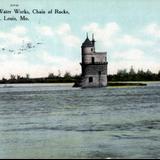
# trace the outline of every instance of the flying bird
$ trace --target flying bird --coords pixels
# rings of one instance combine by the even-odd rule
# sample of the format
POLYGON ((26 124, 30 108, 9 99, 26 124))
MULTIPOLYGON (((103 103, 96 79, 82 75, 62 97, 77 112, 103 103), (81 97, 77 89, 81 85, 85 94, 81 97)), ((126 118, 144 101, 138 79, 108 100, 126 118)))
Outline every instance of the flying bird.
POLYGON ((37 42, 37 46, 38 45, 44 44, 41 42, 37 42))
POLYGON ((10 53, 17 54, 23 54, 25 52, 26 53, 31 51, 31 49, 33 49, 37 47, 39 47, 37 46, 44 44, 41 42, 32 42, 34 43, 30 42, 25 42, 24 39, 19 49, 18 48, 14 50, 15 49, 9 48, 1 48, 2 52, 7 51, 10 53))
POLYGON ((11 53, 15 51, 10 49, 9 52, 11 52, 11 53))
POLYGON ((30 48, 28 49, 32 48, 32 43, 27 43, 26 46, 27 44, 27 48, 30 48))

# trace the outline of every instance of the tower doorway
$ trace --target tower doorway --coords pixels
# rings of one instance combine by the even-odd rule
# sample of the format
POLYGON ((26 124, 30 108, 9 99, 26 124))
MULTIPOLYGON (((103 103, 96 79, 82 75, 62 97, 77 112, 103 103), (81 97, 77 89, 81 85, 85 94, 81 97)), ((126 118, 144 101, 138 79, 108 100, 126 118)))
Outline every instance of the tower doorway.
POLYGON ((92 63, 95 63, 95 59, 96 58, 92 57, 92 63))
POLYGON ((93 81, 93 77, 89 77, 89 83, 92 83, 93 81))

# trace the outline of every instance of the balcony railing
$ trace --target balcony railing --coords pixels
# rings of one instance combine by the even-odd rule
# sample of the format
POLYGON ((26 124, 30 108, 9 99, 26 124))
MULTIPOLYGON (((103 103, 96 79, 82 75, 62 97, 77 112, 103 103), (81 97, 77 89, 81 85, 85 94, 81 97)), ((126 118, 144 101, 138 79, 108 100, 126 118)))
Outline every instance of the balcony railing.
POLYGON ((79 63, 82 65, 97 65, 108 64, 108 62, 87 62, 83 63, 79 63))

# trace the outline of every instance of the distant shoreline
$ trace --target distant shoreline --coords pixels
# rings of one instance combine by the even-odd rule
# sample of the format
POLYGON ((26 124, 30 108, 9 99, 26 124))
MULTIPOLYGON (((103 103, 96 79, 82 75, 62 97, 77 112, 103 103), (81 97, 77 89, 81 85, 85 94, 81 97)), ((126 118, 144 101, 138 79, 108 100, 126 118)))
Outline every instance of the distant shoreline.
MULTIPOLYGON (((117 71, 117 74, 109 75, 107 76, 108 82, 108 86, 119 86, 117 85, 124 86, 128 85, 131 86, 136 85, 141 86, 146 84, 143 83, 150 82, 155 82, 160 81, 160 72, 159 70, 158 74, 153 73, 149 70, 146 71, 146 72, 142 70, 138 70, 136 73, 132 66, 130 70, 128 73, 126 69, 117 71)), ((22 84, 27 83, 31 84, 38 83, 75 83, 75 87, 78 86, 81 81, 82 77, 82 75, 72 75, 71 73, 67 72, 62 76, 60 72, 57 76, 53 73, 49 73, 48 77, 31 78, 29 74, 25 74, 27 75, 24 77, 19 75, 15 75, 11 74, 9 79, 7 79, 4 77, 0 80, 0 84, 22 84)))
MULTIPOLYGON (((155 83, 160 81, 142 81, 142 82, 140 81, 136 82, 138 81, 133 82, 135 81, 109 81, 107 86, 110 87, 110 86, 113 87, 129 86, 147 86, 147 83, 151 82, 155 83)), ((67 81, 62 81, 64 82, 60 81, 62 82, 16 82, 4 83, 0 83, 1 85, 5 85, 8 86, 6 85, 18 84, 16 85, 21 84, 19 85, 24 84, 66 84, 64 83, 69 84, 73 84, 76 82, 72 81, 71 82, 67 81)), ((73 86, 76 87, 80 87, 78 86, 73 86)))

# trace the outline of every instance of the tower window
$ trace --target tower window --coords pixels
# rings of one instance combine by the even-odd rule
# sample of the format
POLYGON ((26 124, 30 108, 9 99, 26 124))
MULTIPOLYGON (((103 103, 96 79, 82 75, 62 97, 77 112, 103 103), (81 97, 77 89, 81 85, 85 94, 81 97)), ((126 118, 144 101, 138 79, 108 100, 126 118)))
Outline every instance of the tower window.
POLYGON ((93 77, 89 77, 89 83, 92 83, 93 81, 93 77))
POLYGON ((93 51, 93 48, 91 48, 91 51, 93 51))

